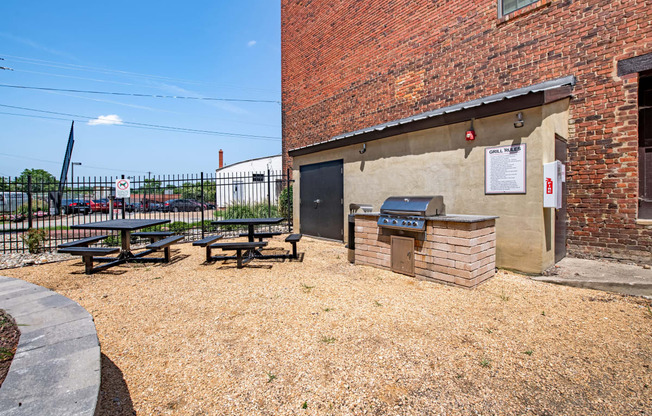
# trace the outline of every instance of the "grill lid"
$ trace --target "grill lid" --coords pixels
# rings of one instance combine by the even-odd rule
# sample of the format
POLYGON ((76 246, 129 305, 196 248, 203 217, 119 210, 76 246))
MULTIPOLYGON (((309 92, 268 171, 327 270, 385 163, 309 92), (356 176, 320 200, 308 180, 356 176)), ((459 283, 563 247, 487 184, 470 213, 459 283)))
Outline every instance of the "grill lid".
POLYGON ((430 216, 445 215, 445 207, 443 201, 443 196, 438 195, 436 196, 392 196, 386 199, 381 207, 381 214, 430 216))

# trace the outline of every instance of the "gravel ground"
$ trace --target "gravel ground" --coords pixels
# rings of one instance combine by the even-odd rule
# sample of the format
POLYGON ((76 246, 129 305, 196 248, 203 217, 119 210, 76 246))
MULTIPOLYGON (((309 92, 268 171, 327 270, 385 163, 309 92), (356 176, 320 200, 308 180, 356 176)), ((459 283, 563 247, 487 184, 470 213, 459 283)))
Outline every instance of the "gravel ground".
MULTIPOLYGON (((566 415, 570 414, 647 415, 652 407, 652 314, 648 300, 536 282, 520 275, 502 271, 474 291, 422 281, 369 267, 349 265, 343 245, 305 238, 298 245, 305 254, 304 262, 253 262, 240 271, 231 263, 203 264, 204 249, 186 244, 176 246, 170 265, 128 265, 87 277, 79 260, 6 270, 1 273, 48 287, 82 304, 95 318, 103 355, 103 378, 100 415, 142 414, 191 415, 235 414, 239 415, 472 414, 566 415)), ((269 246, 284 247, 288 245, 277 237, 269 246)))
POLYGON ((61 254, 53 252, 47 252, 43 253, 34 254, 28 253, 20 253, 0 254, 0 269, 18 268, 27 266, 44 264, 54 262, 70 260, 74 258, 68 254, 61 254))

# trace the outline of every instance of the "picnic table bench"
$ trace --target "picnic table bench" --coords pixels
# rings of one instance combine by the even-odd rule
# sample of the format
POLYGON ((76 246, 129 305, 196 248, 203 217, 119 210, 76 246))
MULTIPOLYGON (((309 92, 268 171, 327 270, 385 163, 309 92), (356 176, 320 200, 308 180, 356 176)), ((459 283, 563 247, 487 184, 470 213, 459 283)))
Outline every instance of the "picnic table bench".
MULTIPOLYGON (((166 263, 169 262, 170 256, 170 246, 175 243, 183 239, 185 236, 176 235, 172 235, 165 238, 161 239, 146 246, 147 250, 141 253, 139 253, 134 257, 140 258, 153 252, 163 249, 164 251, 164 257, 163 261, 166 263)), ((151 261, 156 261, 160 259, 140 259, 142 260, 151 261)))
POLYGON ((219 248, 224 251, 231 250, 236 250, 236 256, 214 256, 210 258, 213 260, 237 259, 237 268, 242 268, 243 265, 255 258, 255 254, 258 248, 264 247, 269 243, 265 242, 227 242, 225 243, 215 243, 208 246, 211 248, 219 248), (247 259, 243 259, 243 254, 247 255, 247 259))
POLYGON ((211 235, 213 236, 208 236, 200 240, 193 242, 192 246, 200 246, 206 248, 206 262, 212 261, 212 256, 211 252, 212 252, 211 244, 220 239, 223 238, 223 235, 211 235))
MULTIPOLYGON (((283 234, 280 232, 257 232, 253 234, 254 239, 258 237, 259 241, 263 241, 264 238, 270 238, 283 234)), ((242 237, 249 237, 249 233, 240 233, 239 236, 242 237)))
POLYGON ((301 240, 302 236, 302 234, 290 234, 285 240, 285 242, 288 242, 292 244, 292 253, 291 258, 296 259, 298 258, 297 247, 297 243, 301 240))
POLYGON ((59 248, 59 253, 64 253, 81 256, 85 264, 85 274, 91 274, 95 271, 100 270, 97 268, 93 269, 93 257, 98 256, 103 256, 115 253, 120 252, 120 248, 116 247, 97 247, 75 246, 59 248))
POLYGON ((100 235, 98 236, 93 236, 80 239, 75 241, 64 243, 58 245, 58 248, 77 247, 88 247, 89 245, 97 242, 107 238, 109 235, 100 235))
POLYGON ((153 243, 161 239, 174 235, 174 233, 172 232, 160 231, 148 231, 144 232, 137 232, 131 233, 131 236, 134 236, 144 238, 149 238, 151 243, 153 243))

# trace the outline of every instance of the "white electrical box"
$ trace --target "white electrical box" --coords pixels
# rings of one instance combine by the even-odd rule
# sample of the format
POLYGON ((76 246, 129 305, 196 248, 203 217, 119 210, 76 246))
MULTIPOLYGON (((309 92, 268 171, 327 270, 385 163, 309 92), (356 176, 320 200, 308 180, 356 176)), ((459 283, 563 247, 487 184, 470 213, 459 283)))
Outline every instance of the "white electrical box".
POLYGON ((565 166, 558 160, 553 162, 544 164, 543 187, 543 206, 547 208, 553 208, 560 209, 562 206, 562 182, 565 182, 565 166))

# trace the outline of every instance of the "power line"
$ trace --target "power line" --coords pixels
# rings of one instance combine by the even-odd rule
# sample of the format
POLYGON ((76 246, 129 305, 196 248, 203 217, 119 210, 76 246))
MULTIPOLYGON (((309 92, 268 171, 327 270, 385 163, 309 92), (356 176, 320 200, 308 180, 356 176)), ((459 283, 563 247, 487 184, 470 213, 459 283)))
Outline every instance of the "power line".
POLYGON ((18 85, 0 84, 0 87, 49 91, 71 92, 76 93, 98 94, 105 95, 127 96, 138 97, 155 98, 174 99, 197 100, 211 101, 232 102, 266 103, 274 103, 280 105, 280 101, 274 100, 243 99, 229 98, 201 97, 177 96, 133 93, 117 92, 97 91, 53 88, 47 87, 39 87, 18 85))
POLYGON ((71 70, 93 72, 108 74, 113 74, 165 81, 178 82, 187 84, 216 86, 220 87, 244 89, 255 91, 268 91, 279 92, 276 90, 262 88, 246 87, 233 84, 221 84, 213 82, 207 82, 170 77, 150 74, 146 74, 128 71, 103 68, 99 67, 65 63, 53 61, 32 58, 10 55, 2 53, 3 56, 9 57, 15 60, 29 64, 71 70))
MULTIPOLYGON (((244 139, 279 141, 280 137, 232 133, 207 130, 194 129, 179 127, 142 123, 123 121, 121 121, 122 124, 111 124, 113 125, 136 128, 142 128, 158 130, 174 131, 197 134, 205 134, 221 136, 234 137, 244 139)), ((81 115, 67 113, 57 112, 3 104, 0 104, 0 107, 3 107, 35 112, 80 118, 86 120, 93 120, 97 118, 81 115)))
MULTIPOLYGON (((10 154, 4 153, 0 153, 0 156, 10 157, 15 158, 36 161, 44 163, 48 163, 60 165, 62 161, 55 161, 24 156, 10 154)), ((113 168, 92 166, 90 165, 83 165, 87 168, 99 169, 97 170, 115 171, 137 173, 147 173, 146 171, 142 171, 113 168)))

